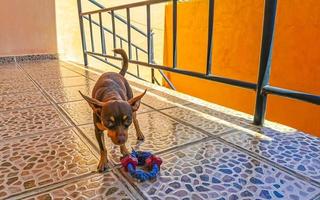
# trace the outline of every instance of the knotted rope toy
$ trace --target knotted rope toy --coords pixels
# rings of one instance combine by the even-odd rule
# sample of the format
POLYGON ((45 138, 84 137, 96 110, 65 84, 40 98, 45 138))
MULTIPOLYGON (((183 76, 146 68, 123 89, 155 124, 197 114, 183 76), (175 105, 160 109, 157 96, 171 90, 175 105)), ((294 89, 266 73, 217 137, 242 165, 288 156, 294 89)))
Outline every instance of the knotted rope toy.
POLYGON ((129 172, 131 176, 137 179, 141 182, 148 180, 154 179, 156 177, 160 170, 160 166, 162 162, 161 158, 158 157, 149 152, 137 151, 132 150, 132 153, 120 159, 122 165, 125 169, 125 170, 129 172), (143 166, 148 169, 148 171, 144 171, 140 169, 137 169, 137 166, 143 166))

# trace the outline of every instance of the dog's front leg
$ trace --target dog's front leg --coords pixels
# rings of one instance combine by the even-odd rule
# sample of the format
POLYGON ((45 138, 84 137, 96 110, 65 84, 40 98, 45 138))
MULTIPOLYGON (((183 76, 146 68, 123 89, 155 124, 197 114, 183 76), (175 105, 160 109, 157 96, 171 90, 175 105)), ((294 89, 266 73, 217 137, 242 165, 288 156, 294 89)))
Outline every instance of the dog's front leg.
POLYGON ((99 172, 102 172, 106 170, 107 168, 108 159, 107 158, 107 151, 104 144, 104 135, 103 131, 100 131, 95 125, 95 132, 96 138, 98 142, 100 151, 100 160, 97 168, 99 172))
POLYGON ((123 156, 125 156, 129 154, 130 154, 130 153, 125 145, 125 144, 121 145, 120 146, 120 151, 123 156))
POLYGON ((138 140, 144 140, 144 136, 141 130, 140 131, 140 127, 137 119, 136 112, 133 112, 133 122, 136 132, 136 136, 138 140))
POLYGON ((99 172, 102 172, 106 170, 107 168, 108 159, 107 156, 107 151, 105 147, 104 137, 104 133, 96 126, 97 120, 95 115, 94 113, 94 117, 95 135, 98 142, 99 147, 100 151, 100 160, 97 168, 99 172))

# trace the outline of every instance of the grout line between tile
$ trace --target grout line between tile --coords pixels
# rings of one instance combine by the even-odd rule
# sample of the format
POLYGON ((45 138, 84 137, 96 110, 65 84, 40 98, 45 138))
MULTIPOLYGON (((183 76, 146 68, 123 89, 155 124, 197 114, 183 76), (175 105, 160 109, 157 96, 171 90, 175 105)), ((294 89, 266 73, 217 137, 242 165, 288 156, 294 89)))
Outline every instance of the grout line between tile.
POLYGON ((316 195, 312 198, 310 199, 313 200, 320 200, 320 193, 316 195))
POLYGON ((204 130, 193 125, 189 123, 176 118, 171 116, 172 115, 169 115, 164 112, 161 112, 164 110, 157 110, 157 111, 166 116, 184 125, 192 128, 207 135, 208 137, 212 136, 216 136, 216 137, 220 135, 221 134, 223 133, 220 133, 216 135, 211 134, 211 133, 204 130))
POLYGON ((160 108, 156 108, 154 107, 149 105, 149 104, 142 102, 140 103, 148 107, 157 111, 165 110, 173 108, 176 108, 178 106, 173 106, 162 108, 158 109, 160 108))
POLYGON ((141 197, 138 199, 144 200, 148 200, 148 199, 143 193, 135 184, 131 183, 131 182, 126 175, 124 175, 118 168, 117 170, 116 168, 115 173, 118 176, 116 177, 120 177, 119 180, 120 180, 124 183, 123 184, 127 186, 127 188, 130 192, 135 191, 133 192, 137 194, 135 195, 141 197))
MULTIPOLYGON (((47 77, 46 76, 46 80, 61 79, 66 78, 70 78, 81 77, 79 75, 75 75, 61 76, 58 78, 53 78, 53 75, 51 78, 51 75, 47 77)), ((38 81, 36 80, 39 79, 41 80, 42 79, 37 77, 37 79, 34 79, 34 80, 38 81)))
POLYGON ((135 199, 139 199, 143 200, 144 198, 145 200, 148 198, 145 198, 143 194, 140 190, 139 188, 138 188, 133 184, 124 176, 122 174, 118 168, 114 168, 113 171, 114 174, 122 184, 130 193, 133 197, 135 199))
POLYGON ((65 126, 67 127, 58 128, 53 130, 45 131, 41 131, 29 134, 18 136, 13 137, 9 138, 4 138, 4 140, 0 140, 0 145, 4 143, 8 143, 9 141, 13 141, 22 139, 35 136, 41 135, 54 132, 61 131, 65 130, 70 129, 73 127, 71 126, 65 126))
POLYGON ((63 187, 69 184, 75 183, 81 180, 81 179, 94 177, 97 173, 93 172, 88 172, 90 173, 85 174, 75 177, 69 179, 63 180, 59 182, 48 185, 37 187, 36 187, 32 189, 26 190, 22 192, 12 195, 9 196, 5 199, 10 199, 14 200, 19 199, 24 199, 29 197, 47 192, 53 190, 63 187))
MULTIPOLYGON (((28 93, 28 91, 26 92, 27 91, 23 91, 19 92, 15 92, 5 93, 1 94, 1 96, 6 96, 10 95, 15 94, 28 93)), ((31 92, 35 92, 39 90, 33 90, 35 91, 30 91, 31 92)), ((36 87, 35 89, 37 89, 36 87)))
POLYGON ((168 152, 172 152, 177 151, 184 148, 188 146, 190 146, 203 142, 214 139, 216 138, 213 136, 207 136, 209 137, 205 137, 199 140, 194 141, 184 144, 174 147, 170 148, 160 151, 157 153, 155 154, 158 155, 167 154, 168 152))
MULTIPOLYGON (((194 141, 193 141, 183 144, 172 147, 167 148, 154 153, 156 155, 161 155, 169 153, 167 152, 172 152, 185 148, 187 146, 197 144, 208 140, 215 139, 215 137, 211 136, 207 137, 205 137, 201 139, 194 141)), ((113 164, 115 169, 117 169, 122 168, 121 164, 117 163, 115 163, 112 159, 111 161, 113 164)))
MULTIPOLYGON (((8 110, 4 110, 0 111, 0 115, 2 113, 16 111, 22 111, 28 109, 43 107, 47 106, 51 106, 52 105, 49 101, 47 104, 44 104, 35 106, 31 106, 20 108, 13 108, 8 110)), ((42 93, 41 95, 43 95, 42 93)))
POLYGON ((52 86, 48 87, 44 87, 39 84, 43 89, 48 90, 58 88, 66 88, 73 87, 86 86, 84 84, 76 85, 67 86, 59 87, 50 87, 52 86))

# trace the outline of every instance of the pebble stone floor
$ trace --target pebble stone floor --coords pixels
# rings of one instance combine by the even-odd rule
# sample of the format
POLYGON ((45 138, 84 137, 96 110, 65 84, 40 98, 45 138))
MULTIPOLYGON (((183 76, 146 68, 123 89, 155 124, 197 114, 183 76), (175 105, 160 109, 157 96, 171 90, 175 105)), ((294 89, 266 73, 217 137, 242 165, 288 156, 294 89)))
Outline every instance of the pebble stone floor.
POLYGON ((250 199, 289 199, 295 200, 320 199, 320 139, 293 129, 269 122, 265 127, 258 127, 251 124, 251 118, 241 113, 216 105, 203 102, 194 98, 154 86, 135 81, 130 81, 135 95, 147 88, 148 92, 144 98, 138 114, 141 128, 146 137, 144 142, 136 142, 134 128, 131 127, 127 146, 136 149, 153 151, 164 159, 160 175, 156 180, 140 183, 130 178, 119 165, 119 150, 106 138, 109 160, 109 171, 102 173, 96 173, 99 154, 94 134, 90 108, 80 97, 78 89, 89 96, 98 74, 71 63, 55 60, 42 60, 0 64, 0 199, 169 199, 217 199, 221 200, 250 199))

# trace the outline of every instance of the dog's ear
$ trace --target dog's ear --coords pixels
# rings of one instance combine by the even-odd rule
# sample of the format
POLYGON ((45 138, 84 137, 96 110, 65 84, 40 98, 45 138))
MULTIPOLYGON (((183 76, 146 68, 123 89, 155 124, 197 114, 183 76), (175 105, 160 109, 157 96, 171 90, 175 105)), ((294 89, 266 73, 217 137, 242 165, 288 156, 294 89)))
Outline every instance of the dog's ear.
POLYGON ((81 91, 79 91, 79 92, 83 98, 87 101, 89 105, 93 110, 95 113, 99 113, 97 112, 101 111, 101 109, 104 104, 104 103, 97 100, 98 99, 91 98, 81 93, 81 91))
POLYGON ((147 89, 145 89, 145 91, 141 94, 137 96, 132 98, 133 99, 128 100, 128 102, 131 106, 133 111, 134 112, 138 110, 140 105, 141 99, 146 93, 147 89))

